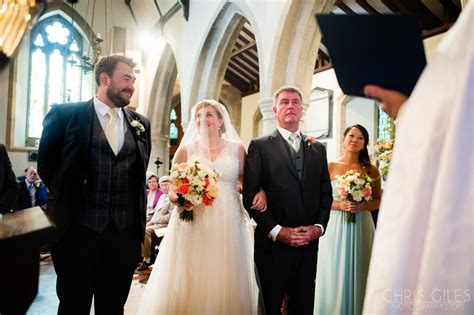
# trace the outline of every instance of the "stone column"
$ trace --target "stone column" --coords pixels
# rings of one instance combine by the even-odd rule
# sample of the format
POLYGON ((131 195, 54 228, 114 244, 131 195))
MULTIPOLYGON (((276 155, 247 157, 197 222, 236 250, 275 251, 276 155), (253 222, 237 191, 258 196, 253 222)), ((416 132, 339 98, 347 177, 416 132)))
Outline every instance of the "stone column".
POLYGON ((170 146, 169 145, 169 135, 152 135, 152 149, 150 157, 150 163, 149 161, 148 171, 155 173, 158 177, 168 174, 170 161, 169 154, 170 156, 169 150, 170 146), (157 172, 156 164, 154 163, 158 157, 163 162, 160 166, 158 173, 157 172))
POLYGON ((276 127, 276 121, 275 116, 272 109, 273 107, 273 98, 269 97, 271 98, 261 98, 259 101, 259 108, 262 115, 262 134, 257 136, 259 136, 266 135, 271 133, 272 132, 273 132, 276 127))
POLYGON ((230 120, 232 125, 238 134, 240 134, 241 116, 242 98, 241 94, 239 90, 232 86, 227 84, 223 84, 221 88, 220 96, 219 100, 223 102, 226 107, 228 111, 230 120))
POLYGON ((304 132, 306 131, 306 127, 305 123, 306 119, 306 114, 309 107, 309 103, 304 103, 303 101, 302 106, 302 115, 300 125, 300 130, 304 132))

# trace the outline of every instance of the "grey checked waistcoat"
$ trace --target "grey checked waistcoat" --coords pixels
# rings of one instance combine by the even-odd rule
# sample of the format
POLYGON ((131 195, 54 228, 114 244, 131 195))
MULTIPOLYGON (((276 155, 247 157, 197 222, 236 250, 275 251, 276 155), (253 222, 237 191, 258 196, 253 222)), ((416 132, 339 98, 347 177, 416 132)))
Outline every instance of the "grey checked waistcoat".
POLYGON ((102 233, 112 219, 119 231, 133 224, 138 224, 139 220, 137 185, 136 178, 137 146, 131 130, 128 124, 126 124, 127 132, 125 133, 123 146, 116 157, 110 146, 96 114, 93 114, 92 136, 89 153, 89 169, 87 179, 87 183, 86 200, 84 210, 80 214, 78 220, 80 224, 96 231, 102 233))

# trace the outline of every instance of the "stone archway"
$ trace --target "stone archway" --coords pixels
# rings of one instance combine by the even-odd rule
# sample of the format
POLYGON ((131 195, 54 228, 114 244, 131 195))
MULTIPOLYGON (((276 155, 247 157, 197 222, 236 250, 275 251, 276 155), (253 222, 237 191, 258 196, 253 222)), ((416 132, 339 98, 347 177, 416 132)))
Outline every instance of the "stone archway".
POLYGON ((326 12, 330 12, 334 6, 336 0, 324 0, 320 1, 295 1, 288 8, 288 12, 282 26, 280 36, 275 36, 278 40, 277 47, 270 59, 270 65, 265 77, 261 79, 259 107, 262 114, 262 133, 266 134, 272 131, 276 124, 272 110, 273 104, 272 94, 280 87, 284 85, 292 85, 298 87, 301 91, 303 95, 303 101, 305 108, 307 108, 311 90, 312 77, 318 49, 320 44, 321 36, 319 29, 316 24, 314 16, 317 13, 326 12))
POLYGON ((189 100, 189 108, 183 108, 183 119, 187 120, 191 106, 202 99, 209 98, 219 100, 224 79, 224 75, 231 56, 233 44, 238 36, 239 32, 246 20, 244 13, 236 4, 226 2, 212 25, 199 54, 196 68, 194 73, 189 100))
POLYGON ((156 169, 153 162, 159 157, 163 163, 159 170, 159 176, 167 174, 168 170, 165 166, 169 165, 169 136, 170 114, 172 106, 174 88, 177 78, 178 73, 176 64, 176 60, 170 45, 166 44, 163 50, 156 72, 151 89, 153 92, 150 96, 149 106, 147 115, 150 119, 152 128, 151 132, 152 144, 152 149, 149 166, 149 171, 156 173, 156 169))

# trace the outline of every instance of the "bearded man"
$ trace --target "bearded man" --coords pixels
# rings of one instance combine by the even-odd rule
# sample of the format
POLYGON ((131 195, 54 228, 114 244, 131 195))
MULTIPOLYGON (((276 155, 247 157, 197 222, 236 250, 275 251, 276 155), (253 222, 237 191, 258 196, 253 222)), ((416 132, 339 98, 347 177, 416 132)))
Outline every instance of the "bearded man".
POLYGON ((98 88, 95 98, 85 102, 53 106, 43 121, 44 128, 39 147, 38 172, 49 190, 47 213, 58 229, 58 238, 51 251, 57 278, 57 294, 60 302, 57 314, 89 314, 93 297, 95 314, 123 314, 123 308, 127 299, 134 270, 140 258, 140 245, 144 236, 146 199, 145 194, 146 172, 151 148, 149 120, 127 108, 134 91, 135 74, 133 69, 136 64, 128 57, 113 55, 101 59, 95 67, 95 77, 98 88))

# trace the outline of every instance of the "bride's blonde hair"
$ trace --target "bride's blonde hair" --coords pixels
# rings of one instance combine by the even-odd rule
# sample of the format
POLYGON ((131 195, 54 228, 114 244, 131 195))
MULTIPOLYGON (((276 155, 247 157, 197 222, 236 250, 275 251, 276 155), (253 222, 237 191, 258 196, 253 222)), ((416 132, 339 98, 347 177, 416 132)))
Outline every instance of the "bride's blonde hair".
MULTIPOLYGON (((199 111, 200 110, 205 107, 213 107, 215 110, 218 116, 218 118, 224 121, 224 117, 222 113, 222 108, 225 108, 224 105, 214 100, 210 99, 200 100, 193 108, 194 115, 194 119, 197 117, 195 117, 199 111)), ((220 135, 221 134, 226 132, 225 125, 223 123, 219 131, 220 135)))

